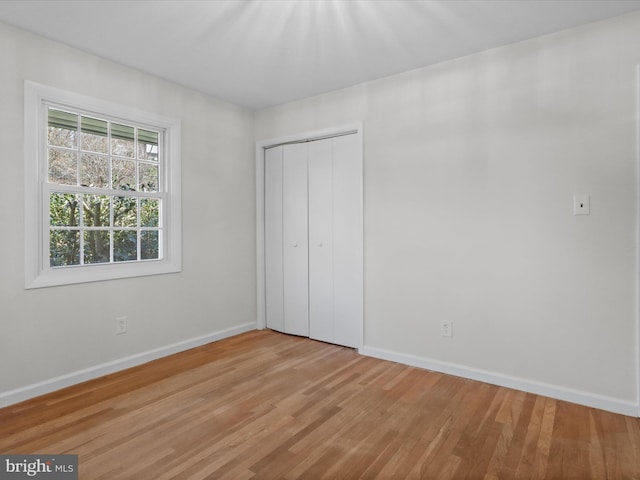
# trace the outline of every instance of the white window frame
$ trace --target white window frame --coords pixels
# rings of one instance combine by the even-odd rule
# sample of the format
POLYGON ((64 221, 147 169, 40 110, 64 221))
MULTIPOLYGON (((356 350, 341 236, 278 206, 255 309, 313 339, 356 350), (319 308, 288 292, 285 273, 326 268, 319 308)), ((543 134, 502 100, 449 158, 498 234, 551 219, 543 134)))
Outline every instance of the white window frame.
POLYGON ((24 126, 25 156, 25 289, 180 272, 182 268, 181 188, 181 163, 180 152, 181 120, 143 111, 138 109, 32 82, 25 81, 25 122, 24 126), (164 132, 161 148, 165 152, 160 169, 160 189, 163 193, 163 206, 160 220, 163 232, 159 249, 162 253, 160 259, 139 261, 56 267, 50 267, 49 252, 49 199, 47 193, 52 187, 48 182, 47 161, 47 109, 49 104, 59 105, 100 116, 100 115, 149 127, 164 132))

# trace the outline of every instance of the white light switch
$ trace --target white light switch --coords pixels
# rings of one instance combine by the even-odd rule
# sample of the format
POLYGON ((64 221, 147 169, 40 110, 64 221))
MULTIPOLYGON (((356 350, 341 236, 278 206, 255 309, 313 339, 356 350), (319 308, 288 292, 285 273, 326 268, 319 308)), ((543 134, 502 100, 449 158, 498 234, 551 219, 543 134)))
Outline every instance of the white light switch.
POLYGON ((573 198, 573 207, 574 215, 590 215, 590 199, 589 195, 585 194, 576 194, 573 198))

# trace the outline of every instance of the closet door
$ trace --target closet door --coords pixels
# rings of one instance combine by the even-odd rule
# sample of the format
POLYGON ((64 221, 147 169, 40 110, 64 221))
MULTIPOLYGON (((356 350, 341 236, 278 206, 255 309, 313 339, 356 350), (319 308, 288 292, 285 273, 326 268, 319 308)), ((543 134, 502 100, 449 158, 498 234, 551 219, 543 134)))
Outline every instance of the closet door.
POLYGON ((307 162, 308 152, 307 145, 302 143, 283 146, 282 224, 283 246, 283 270, 284 332, 296 335, 309 336, 309 310, 308 219, 307 190, 307 162))
POLYGON ((267 328, 285 333, 284 314, 284 307, 283 228, 283 147, 279 146, 265 150, 265 201, 264 205, 265 211, 265 276, 266 324, 267 328))
POLYGON ((265 240, 266 326, 274 330, 347 346, 360 347, 362 342, 363 294, 362 183, 362 161, 360 137, 356 134, 270 148, 265 153, 265 240))
POLYGON ((358 139, 357 135, 346 135, 309 143, 309 282, 310 338, 358 348, 362 343, 363 289, 362 212, 362 170, 358 139))
POLYGON ((305 336, 309 336, 308 243, 307 165, 308 152, 306 144, 293 144, 271 148, 265 151, 265 272, 266 294, 266 324, 268 328, 286 333, 305 336))
POLYGON ((334 211, 333 196, 333 143, 331 139, 309 142, 308 178, 309 198, 309 298, 310 320, 310 337, 318 340, 335 343, 334 332, 334 283, 333 274, 334 270, 333 251, 333 215, 334 211))
POLYGON ((333 138, 333 181, 332 186, 333 208, 333 261, 334 343, 354 347, 360 347, 362 343, 363 325, 363 303, 364 297, 363 280, 363 209, 362 164, 361 145, 356 134, 333 138))

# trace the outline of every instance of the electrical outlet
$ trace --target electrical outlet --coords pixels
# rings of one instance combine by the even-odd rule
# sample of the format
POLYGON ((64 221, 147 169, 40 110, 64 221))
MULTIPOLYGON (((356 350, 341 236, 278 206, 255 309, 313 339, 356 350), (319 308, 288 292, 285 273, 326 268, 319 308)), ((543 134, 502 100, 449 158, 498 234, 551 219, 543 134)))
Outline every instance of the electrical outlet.
POLYGON ((447 320, 443 320, 441 323, 441 336, 446 337, 452 337, 452 322, 447 320))
POLYGON ((121 317, 117 317, 116 320, 116 333, 117 335, 126 333, 127 331, 127 319, 126 315, 121 317))

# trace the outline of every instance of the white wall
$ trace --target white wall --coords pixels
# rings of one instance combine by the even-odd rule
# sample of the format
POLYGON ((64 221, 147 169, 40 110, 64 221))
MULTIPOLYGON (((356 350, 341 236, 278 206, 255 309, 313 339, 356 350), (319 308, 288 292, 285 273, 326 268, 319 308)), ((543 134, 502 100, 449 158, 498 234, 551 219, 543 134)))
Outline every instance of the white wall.
POLYGON ((629 413, 637 412, 636 301, 636 65, 640 60, 640 12, 492 50, 347 89, 264 110, 256 113, 256 139, 261 140, 363 120, 365 143, 365 352, 474 376, 629 413), (577 217, 572 215, 572 196, 576 193, 590 193, 592 215, 577 217), (441 338, 438 325, 442 319, 453 320, 453 338, 441 338))
MULTIPOLYGON (((25 389, 28 396, 31 385, 188 340, 221 332, 254 327, 256 318, 255 285, 255 212, 253 138, 253 117, 251 111, 218 101, 199 93, 5 25, 0 23, 0 160, 2 167, 0 195, 0 353, 0 397, 8 392, 25 389), (182 119, 183 273, 176 274, 24 291, 23 87, 25 79, 182 119), (128 334, 115 336, 115 316, 128 315, 128 334)), ((4 401, 19 399, 20 395, 9 395, 4 401)))

